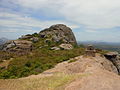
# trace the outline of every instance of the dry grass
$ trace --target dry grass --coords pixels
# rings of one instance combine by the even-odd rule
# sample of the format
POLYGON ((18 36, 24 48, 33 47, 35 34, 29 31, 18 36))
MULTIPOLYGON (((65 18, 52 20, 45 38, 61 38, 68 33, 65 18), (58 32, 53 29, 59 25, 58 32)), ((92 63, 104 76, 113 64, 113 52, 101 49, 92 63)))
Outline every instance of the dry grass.
POLYGON ((18 79, 1 80, 0 81, 0 90, 60 90, 60 88, 64 88, 64 86, 71 82, 79 77, 82 77, 87 75, 79 74, 67 74, 61 73, 57 73, 51 76, 39 77, 38 75, 35 77, 24 78, 18 79))
POLYGON ((61 86, 69 82, 75 78, 77 76, 73 75, 61 74, 56 74, 50 77, 40 78, 28 80, 28 82, 25 86, 25 90, 55 90, 56 88, 61 86), (29 83, 32 82, 34 83, 29 83))

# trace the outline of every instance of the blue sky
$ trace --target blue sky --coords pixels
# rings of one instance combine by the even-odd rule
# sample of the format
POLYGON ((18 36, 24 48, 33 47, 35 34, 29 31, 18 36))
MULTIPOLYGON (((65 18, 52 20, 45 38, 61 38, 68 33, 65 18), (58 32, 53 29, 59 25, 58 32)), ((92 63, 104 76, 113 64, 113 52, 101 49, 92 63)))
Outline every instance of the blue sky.
POLYGON ((77 40, 80 41, 97 41, 116 42, 120 42, 120 0, 0 0, 0 37, 5 37, 9 39, 15 39, 21 36, 21 35, 30 34, 36 32, 38 32, 43 29, 55 24, 64 24, 72 28, 77 40))

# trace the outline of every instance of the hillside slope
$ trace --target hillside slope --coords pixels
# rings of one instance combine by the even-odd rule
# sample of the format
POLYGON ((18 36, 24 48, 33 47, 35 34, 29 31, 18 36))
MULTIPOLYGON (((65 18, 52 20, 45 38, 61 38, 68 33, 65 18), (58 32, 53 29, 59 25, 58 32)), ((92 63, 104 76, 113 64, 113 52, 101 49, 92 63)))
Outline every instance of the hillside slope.
POLYGON ((20 38, 16 40, 12 40, 5 43, 2 47, 0 51, 0 78, 4 79, 17 78, 28 76, 33 74, 37 74, 42 72, 53 67, 58 63, 68 60, 68 59, 82 54, 83 52, 84 54, 84 48, 78 48, 75 36, 74 35, 71 28, 67 27, 66 25, 60 24, 55 24, 57 25, 53 25, 50 27, 40 31, 39 33, 29 34, 21 36, 20 38), (75 52, 77 53, 74 53, 75 52))
POLYGON ((55 66, 55 68, 48 70, 38 75, 34 75, 28 76, 30 77, 16 79, 0 80, 0 90, 120 90, 120 77, 117 73, 116 69, 112 63, 113 62, 111 62, 98 54, 97 55, 96 57, 87 57, 81 56, 73 58, 71 60, 60 63, 59 64, 55 66))

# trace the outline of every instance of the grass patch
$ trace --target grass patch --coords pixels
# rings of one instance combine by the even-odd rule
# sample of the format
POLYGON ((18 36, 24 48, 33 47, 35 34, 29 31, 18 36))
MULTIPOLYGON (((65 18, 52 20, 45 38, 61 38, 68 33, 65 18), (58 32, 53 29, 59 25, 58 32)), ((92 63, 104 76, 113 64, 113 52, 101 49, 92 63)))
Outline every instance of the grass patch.
POLYGON ((66 86, 70 83, 78 78, 86 77, 91 74, 70 74, 60 73, 56 73, 51 76, 47 76, 43 77, 36 76, 27 78, 19 79, 14 79, 4 80, 0 80, 0 83, 2 87, 7 90, 7 89, 16 90, 64 90, 65 86, 66 86))
POLYGON ((30 79, 26 81, 25 79, 25 82, 23 86, 24 86, 24 90, 57 90, 62 87, 63 89, 64 87, 64 86, 70 83, 74 80, 81 77, 81 78, 85 76, 86 76, 88 75, 78 74, 71 74, 57 73, 58 74, 54 74, 53 76, 41 78, 31 79, 30 79))
POLYGON ((76 75, 71 75, 73 74, 69 75, 71 74, 65 74, 61 73, 63 74, 57 74, 51 78, 53 78, 54 79, 49 81, 51 82, 49 82, 48 86, 51 90, 64 85, 73 80, 78 76, 76 75), (53 83, 53 81, 54 81, 54 82, 53 83))
POLYGON ((50 47, 46 48, 37 49, 31 52, 31 54, 23 56, 16 57, 10 62, 7 70, 0 70, 1 74, 0 72, 0 78, 4 79, 13 78, 17 78, 24 77, 34 74, 38 74, 48 69, 52 68, 57 64, 61 62, 69 60, 71 58, 75 58, 73 57, 79 56, 84 54, 84 48, 80 48, 80 47, 72 49, 73 50, 62 50, 56 51, 47 49, 50 47))

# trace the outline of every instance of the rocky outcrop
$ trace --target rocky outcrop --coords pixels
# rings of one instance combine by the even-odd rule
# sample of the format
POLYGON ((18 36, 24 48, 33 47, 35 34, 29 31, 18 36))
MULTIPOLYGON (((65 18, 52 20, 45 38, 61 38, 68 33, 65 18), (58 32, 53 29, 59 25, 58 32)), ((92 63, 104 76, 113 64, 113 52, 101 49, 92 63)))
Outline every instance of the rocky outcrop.
POLYGON ((53 47, 55 47, 51 49, 54 50, 52 49, 57 50, 58 50, 62 48, 63 49, 73 49, 73 45, 76 45, 77 43, 74 35, 71 29, 65 25, 61 24, 56 24, 58 25, 54 25, 48 28, 43 30, 39 33, 29 34, 21 36, 18 40, 16 40, 10 41, 4 44, 2 48, 3 51, 12 52, 23 52, 21 53, 27 52, 31 50, 32 50, 32 46, 34 46, 36 48, 41 48, 45 46, 45 45, 53 47), (36 47, 34 43, 36 43, 38 42, 37 46, 36 47), (59 48, 54 48, 57 47, 59 48))
POLYGON ((77 44, 75 37, 71 29, 65 25, 61 24, 56 24, 58 25, 54 25, 49 28, 42 30, 39 34, 41 39, 42 38, 47 38, 51 39, 51 41, 58 43, 62 42, 60 43, 66 43, 77 44))
POLYGON ((108 52, 110 53, 106 53, 104 56, 114 64, 114 67, 115 65, 118 71, 119 76, 120 74, 120 57, 119 53, 115 52, 108 52))
POLYGON ((31 51, 32 49, 32 42, 31 41, 23 40, 13 40, 15 41, 10 41, 5 44, 4 43, 3 50, 3 51, 12 52, 14 53, 15 52, 21 53, 31 51))

